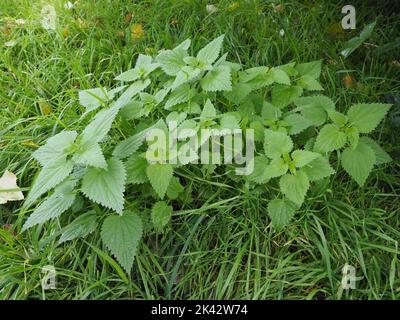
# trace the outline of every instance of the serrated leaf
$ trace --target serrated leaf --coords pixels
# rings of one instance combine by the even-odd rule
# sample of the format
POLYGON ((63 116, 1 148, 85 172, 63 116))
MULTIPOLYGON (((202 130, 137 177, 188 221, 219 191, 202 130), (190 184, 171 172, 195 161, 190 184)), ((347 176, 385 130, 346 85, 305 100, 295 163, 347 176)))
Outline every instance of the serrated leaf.
POLYGON ((306 174, 302 171, 297 171, 296 175, 291 174, 287 174, 281 177, 279 184, 281 190, 284 195, 289 199, 295 203, 300 207, 304 200, 306 194, 309 187, 309 180, 306 174))
POLYGON ((72 158, 72 162, 73 161, 77 164, 78 164, 100 168, 106 168, 107 164, 100 146, 98 143, 94 143, 83 147, 83 150, 80 150, 76 152, 72 158))
POLYGON ((179 194, 180 194, 184 191, 184 187, 182 186, 178 177, 172 177, 172 178, 168 187, 166 193, 169 199, 174 200, 178 198, 179 194))
POLYGON ((318 61, 314 61, 306 63, 298 64, 294 67, 298 73, 302 76, 307 76, 311 77, 314 79, 320 78, 319 77, 321 73, 322 61, 320 60, 316 60, 318 61))
POLYGON ((376 160, 375 159, 375 164, 380 165, 378 164, 383 164, 388 163, 392 161, 392 159, 388 153, 377 143, 375 141, 368 137, 361 137, 360 139, 363 143, 367 145, 374 151, 376 160))
POLYGON ((135 213, 126 211, 121 215, 113 215, 106 218, 102 226, 101 235, 102 241, 115 257, 128 274, 130 274, 138 244, 142 236, 143 230, 143 224, 141 218, 135 213))
POLYGON ((196 58, 204 63, 209 64, 211 64, 216 61, 220 53, 222 46, 222 45, 224 39, 224 35, 222 35, 217 38, 213 40, 198 52, 196 58))
POLYGON ((296 210, 296 205, 292 202, 287 200, 279 199, 274 199, 268 203, 268 214, 271 218, 272 224, 277 230, 279 230, 288 225, 294 214, 296 210))
POLYGON ((79 238, 85 237, 96 230, 98 226, 97 220, 97 216, 96 211, 92 210, 81 215, 64 228, 63 229, 61 236, 59 240, 59 244, 79 238))
POLYGON ((101 104, 105 102, 109 99, 106 90, 103 88, 95 88, 91 89, 83 90, 79 91, 79 103, 86 108, 86 112, 89 112, 98 108, 101 104))
POLYGON ((147 177, 148 177, 153 188, 162 200, 163 199, 171 180, 173 173, 173 168, 170 164, 166 164, 154 163, 156 164, 151 164, 147 167, 146 171, 147 177))
POLYGON ((282 176, 283 175, 287 172, 288 168, 288 164, 281 158, 276 158, 272 160, 265 170, 265 176, 269 179, 282 176))
POLYGON ((228 91, 232 90, 231 77, 231 72, 229 67, 225 66, 218 66, 208 72, 200 81, 201 86, 204 91, 209 91, 213 92, 218 91, 228 91))
POLYGON ((45 166, 49 163, 54 161, 59 158, 66 155, 69 148, 71 147, 77 136, 77 131, 62 131, 47 140, 46 144, 42 146, 33 153, 33 157, 43 166, 45 166))
POLYGON ((133 183, 136 184, 140 184, 145 182, 149 179, 147 179, 146 169, 149 164, 148 163, 146 159, 136 154, 133 154, 127 161, 125 165, 126 169, 126 183, 129 184, 133 183))
POLYGON ((300 168, 303 167, 308 164, 312 161, 321 156, 319 153, 303 150, 296 150, 292 152, 291 156, 296 167, 300 168))
POLYGON ((151 81, 150 79, 145 79, 147 80, 139 80, 132 83, 121 95, 112 105, 112 109, 115 109, 117 112, 124 106, 132 100, 132 98, 145 89, 150 85, 151 81))
POLYGON ((346 128, 345 132, 346 136, 351 148, 354 149, 357 147, 359 139, 359 132, 357 128, 355 127, 348 127, 350 128, 346 128))
POLYGON ((216 116, 216 110, 214 106, 210 100, 208 98, 207 100, 202 111, 200 115, 200 119, 203 120, 211 120, 215 118, 216 116))
POLYGON ((296 113, 292 113, 294 114, 290 114, 283 118, 283 119, 288 125, 288 132, 290 135, 294 135, 299 133, 303 131, 309 127, 313 124, 312 122, 301 115, 296 113))
POLYGON ((276 85, 272 90, 272 104, 276 106, 277 107, 282 108, 288 105, 292 102, 297 98, 300 97, 303 92, 302 88, 298 86, 294 86, 276 85))
POLYGON ((70 208, 73 204, 77 195, 73 191, 77 181, 69 181, 69 180, 61 184, 59 188, 56 188, 55 192, 38 207, 34 211, 29 217, 23 226, 22 232, 36 225, 41 224, 49 220, 57 217, 70 208))
POLYGON ((230 131, 226 131, 228 134, 233 132, 236 129, 240 129, 240 125, 239 122, 235 116, 231 114, 223 114, 220 120, 220 129, 221 129, 223 133, 225 129, 230 131))
POLYGON ((318 157, 308 164, 302 168, 302 171, 304 171, 308 177, 310 181, 316 181, 324 178, 327 177, 335 172, 333 168, 330 166, 329 162, 326 158, 322 157, 318 157))
POLYGON ((372 169, 375 162, 375 154, 371 147, 364 143, 360 141, 355 149, 347 148, 344 150, 341 156, 341 162, 342 166, 347 173, 357 182, 359 186, 363 186, 368 176, 372 169))
POLYGON ((273 81, 279 84, 290 85, 290 79, 289 77, 284 70, 277 68, 272 68, 271 71, 273 75, 273 81))
POLYGON ((115 148, 113 152, 113 156, 120 159, 123 159, 131 155, 136 152, 143 143, 145 141, 146 137, 150 131, 155 126, 152 126, 148 128, 143 130, 132 136, 120 142, 115 148))
POLYGON ((374 103, 369 104, 365 103, 356 104, 351 106, 347 114, 350 123, 352 123, 358 129, 360 133, 368 133, 374 130, 381 121, 385 116, 391 106, 390 104, 374 103))
POLYGON ((320 91, 324 90, 320 83, 312 77, 310 76, 306 76, 306 75, 301 77, 297 80, 297 84, 306 90, 313 91, 320 91))
POLYGON ((124 195, 126 175, 124 165, 121 160, 114 158, 110 158, 107 162, 107 169, 89 168, 83 177, 82 186, 82 193, 91 200, 104 206, 105 207, 112 209, 119 213, 122 213, 124 205, 124 195))
POLYGON ((172 206, 166 205, 168 204, 164 201, 158 201, 153 207, 151 213, 151 217, 154 227, 157 232, 161 232, 168 223, 170 221, 172 214, 173 210, 172 206))
POLYGON ((282 114, 281 110, 270 103, 268 102, 264 102, 262 107, 261 114, 262 119, 265 120, 275 121, 279 119, 280 118, 282 114))
POLYGON ((241 103, 249 94, 252 90, 252 89, 250 85, 245 83, 238 83, 234 85, 233 86, 231 91, 226 91, 224 92, 224 96, 231 102, 236 104, 237 105, 241 103))
POLYGON ((247 177, 249 180, 259 184, 265 183, 268 181, 268 177, 266 175, 266 170, 269 164, 269 159, 264 156, 256 156, 254 159, 254 167, 253 172, 249 175, 247 177))
POLYGON ((326 124, 320 131, 317 137, 315 145, 315 150, 324 152, 328 152, 340 149, 344 146, 347 140, 346 134, 338 129, 340 128, 333 124, 326 124))
POLYGON ((183 59, 188 56, 186 49, 182 48, 176 48, 172 50, 165 50, 160 53, 159 54, 156 58, 156 60, 160 65, 163 71, 167 74, 171 76, 176 76, 181 69, 186 65, 183 59))
POLYGON ((137 101, 133 100, 125 105, 125 106, 121 108, 120 115, 123 119, 131 120, 133 119, 137 119, 143 116, 143 102, 141 101, 137 101))
POLYGON ((164 107, 167 110, 171 109, 174 106, 181 103, 186 102, 193 98, 196 93, 195 89, 191 88, 189 84, 182 84, 182 85, 176 88, 170 95, 164 107))
POLYGON ((48 191, 56 186, 60 183, 72 172, 73 168, 73 162, 69 160, 68 161, 65 156, 59 158, 43 167, 35 180, 26 200, 25 203, 26 206, 30 206, 33 202, 48 191))
POLYGON ((123 81, 133 81, 138 79, 147 77, 149 74, 159 66, 157 63, 152 63, 152 57, 147 55, 139 54, 139 56, 136 62, 135 68, 129 70, 125 72, 124 72, 115 78, 116 80, 123 81))
POLYGON ((281 157, 285 153, 289 153, 293 148, 293 143, 290 137, 285 133, 268 130, 265 130, 264 151, 267 156, 272 159, 281 157))

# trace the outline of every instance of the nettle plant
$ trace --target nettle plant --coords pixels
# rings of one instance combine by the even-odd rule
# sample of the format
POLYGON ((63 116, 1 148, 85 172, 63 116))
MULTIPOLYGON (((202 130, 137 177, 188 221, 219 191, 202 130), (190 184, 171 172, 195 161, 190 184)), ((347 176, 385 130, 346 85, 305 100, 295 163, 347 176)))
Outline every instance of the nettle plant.
MULTIPOLYGON (((189 53, 190 39, 171 50, 161 50, 156 57, 139 55, 135 67, 115 77, 121 84, 114 89, 96 88, 79 92, 79 103, 86 108, 85 117, 96 113, 82 132, 65 130, 52 137, 32 155, 43 166, 35 179, 25 203, 27 209, 44 195, 52 191, 34 210, 23 226, 23 231, 57 217, 68 210, 76 213, 85 212, 61 230, 60 243, 86 236, 101 226, 101 239, 127 272, 131 270, 137 246, 143 232, 142 209, 127 204, 125 200, 125 186, 131 184, 140 185, 136 189, 148 193, 147 184, 153 188, 156 201, 151 210, 150 219, 155 231, 160 233, 169 222, 173 213, 172 201, 177 200, 184 190, 183 180, 174 173, 183 165, 198 165, 191 162, 169 163, 167 158, 158 162, 149 162, 145 155, 150 143, 146 138, 153 127, 167 131, 172 121, 178 124, 177 130, 180 143, 194 136, 185 135, 185 129, 189 128, 196 133, 205 128, 254 130, 255 149, 253 173, 246 175, 226 175, 238 183, 243 182, 244 188, 256 188, 261 185, 266 197, 270 199, 267 210, 273 226, 278 230, 287 225, 303 203, 310 185, 319 180, 328 179, 335 172, 330 163, 332 157, 362 187, 374 165, 389 162, 390 156, 371 138, 364 136, 376 128, 391 106, 379 103, 369 104, 362 103, 351 106, 346 114, 336 111, 334 102, 326 96, 313 93, 323 90, 318 80, 321 72, 321 61, 298 64, 294 62, 277 67, 261 66, 243 70, 240 64, 226 61, 227 54, 220 56, 223 40, 222 35, 212 41, 192 57, 189 53), (127 120, 134 128, 134 134, 115 144, 107 138, 112 124, 127 120), (81 204, 86 197, 90 204, 81 204)), ((233 164, 221 164, 206 165, 208 173, 225 168, 232 174, 233 164)))

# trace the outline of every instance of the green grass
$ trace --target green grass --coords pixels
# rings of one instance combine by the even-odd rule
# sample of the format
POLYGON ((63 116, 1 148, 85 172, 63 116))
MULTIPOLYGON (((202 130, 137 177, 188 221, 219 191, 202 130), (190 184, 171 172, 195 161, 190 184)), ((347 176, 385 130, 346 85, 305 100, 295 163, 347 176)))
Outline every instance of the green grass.
MULTIPOLYGON (((20 212, 20 202, 0 206, 0 227, 10 223, 12 228, 0 228, 0 299, 237 299, 400 299, 400 270, 398 243, 400 236, 400 153, 398 116, 400 105, 397 101, 388 118, 372 135, 393 156, 393 163, 373 170, 364 187, 360 188, 342 170, 338 170, 330 183, 314 185, 309 192, 309 199, 286 230, 275 232, 265 211, 269 200, 263 196, 263 187, 253 190, 234 186, 225 175, 216 176, 183 168, 178 173, 186 183, 187 197, 176 205, 171 225, 163 235, 148 231, 140 245, 131 276, 127 277, 102 244, 97 231, 85 239, 61 245, 56 242, 59 229, 73 219, 72 215, 65 214, 58 220, 18 235, 23 220, 30 212, 20 212), (342 275, 341 270, 345 263, 355 266, 359 279, 356 289, 338 294, 342 275), (42 266, 53 264, 58 272, 56 290, 43 291, 40 284, 42 266)), ((65 128, 80 129, 86 124, 79 119, 83 109, 77 102, 78 89, 114 85, 114 76, 132 66, 138 53, 151 53, 162 48, 170 48, 187 38, 192 38, 195 51, 219 34, 226 34, 224 48, 231 58, 247 66, 283 64, 293 60, 300 62, 323 59, 324 65, 321 79, 327 95, 333 98, 342 112, 355 102, 387 101, 400 96, 400 68, 391 62, 397 58, 400 47, 400 20, 389 9, 391 1, 379 1, 379 5, 369 6, 362 1, 353 1, 357 11, 357 30, 332 32, 342 19, 341 8, 345 3, 326 1, 285 1, 284 12, 275 12, 271 3, 264 1, 239 1, 238 8, 230 7, 232 1, 213 2, 221 9, 210 16, 205 9, 207 1, 144 1, 134 4, 130 1, 81 0, 72 11, 64 9, 61 2, 52 1, 58 12, 57 31, 48 33, 39 26, 40 10, 45 1, 2 0, 0 7, 0 174, 8 168, 19 177, 19 185, 28 189, 39 166, 31 157, 32 152, 50 136, 65 128), (378 22, 369 46, 361 47, 346 60, 339 55, 345 41, 358 33, 376 18, 378 22), (144 38, 132 40, 130 33, 134 23, 141 23, 144 28, 144 38), (344 86, 342 77, 351 74, 358 84, 350 89, 344 86), (26 19, 25 27, 7 27, 9 19, 26 19), (52 107, 47 115, 40 107, 45 102, 52 107), (13 47, 5 47, 4 43, 13 39, 18 43, 13 47), (126 21, 128 12, 133 12, 132 21, 126 21), (281 29, 286 30, 283 38, 279 34, 281 29)), ((153 203, 152 197, 138 197, 137 186, 126 191, 128 206, 140 208, 145 220, 153 203)), ((111 133, 114 139, 121 140, 133 130, 122 123, 111 133)))

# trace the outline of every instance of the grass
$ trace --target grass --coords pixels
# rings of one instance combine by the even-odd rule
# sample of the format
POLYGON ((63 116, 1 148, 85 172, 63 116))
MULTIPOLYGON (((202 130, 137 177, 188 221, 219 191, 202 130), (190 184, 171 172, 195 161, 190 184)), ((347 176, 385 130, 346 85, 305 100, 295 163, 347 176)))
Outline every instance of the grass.
MULTIPOLYGON (((225 49, 231 58, 247 66, 283 64, 293 60, 301 62, 324 59, 322 82, 327 96, 333 97, 341 111, 354 102, 397 101, 388 118, 373 134, 395 160, 390 164, 375 169, 362 189, 340 169, 330 183, 316 184, 309 192, 309 199, 286 230, 277 232, 272 229, 266 211, 268 200, 263 197, 263 189, 249 190, 245 186, 237 187, 226 177, 182 169, 178 174, 186 181, 187 195, 176 208, 169 229, 163 234, 157 235, 149 231, 140 245, 131 275, 127 277, 102 245, 98 231, 84 239, 61 245, 56 242, 59 229, 75 217, 65 214, 58 220, 18 235, 23 220, 30 212, 21 212, 19 202, 0 206, 0 271, 0 299, 339 299, 400 299, 400 270, 398 243, 400 236, 400 165, 399 123, 400 67, 395 63, 400 47, 400 22, 392 2, 352 1, 357 11, 357 31, 344 31, 337 27, 342 18, 341 9, 345 3, 328 1, 284 1, 282 12, 278 12, 266 1, 216 1, 219 11, 210 15, 205 11, 208 1, 141 1, 135 4, 130 1, 80 1, 72 11, 63 8, 62 2, 51 1, 58 13, 57 30, 50 33, 39 26, 40 11, 45 1, 1 0, 0 10, 0 171, 11 170, 19 177, 19 185, 28 188, 39 166, 31 157, 32 152, 51 135, 65 128, 81 128, 86 124, 78 121, 83 109, 77 102, 78 89, 114 85, 114 76, 131 67, 138 53, 151 53, 162 48, 170 48, 187 38, 192 38, 196 50, 219 34, 226 34, 225 49), (339 54, 345 41, 359 33, 362 27, 377 18, 378 23, 368 45, 360 48, 345 60, 339 54), (358 279, 356 289, 340 292, 341 270, 346 263, 355 266, 358 279), (43 291, 41 287, 42 267, 49 264, 57 268, 57 289, 43 291), (343 83, 344 75, 351 75, 355 84, 348 89, 343 83), (25 18, 25 26, 12 26, 10 19, 25 18), (143 25, 143 36, 138 31, 131 37, 134 24, 143 25), (17 45, 7 48, 4 43, 14 39, 17 45)), ((146 218, 153 201, 151 197, 136 197, 137 191, 131 187, 126 191, 128 206, 143 208, 142 217, 146 218)), ((122 123, 111 135, 118 140, 132 129, 122 123)))

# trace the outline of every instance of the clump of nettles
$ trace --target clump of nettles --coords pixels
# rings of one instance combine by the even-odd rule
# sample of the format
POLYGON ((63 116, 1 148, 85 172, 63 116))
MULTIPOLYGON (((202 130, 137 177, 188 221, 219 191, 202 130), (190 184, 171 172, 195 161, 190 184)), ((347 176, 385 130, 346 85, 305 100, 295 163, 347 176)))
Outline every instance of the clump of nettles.
MULTIPOLYGON (((158 233, 168 224, 173 211, 170 201, 178 197, 184 188, 174 172, 183 163, 173 164, 166 162, 150 163, 145 159, 146 136, 152 127, 168 131, 170 121, 178 123, 177 132, 189 128, 198 131, 205 128, 253 129, 255 134, 255 147, 254 172, 247 176, 234 176, 236 183, 241 179, 250 189, 261 183, 270 198, 267 210, 273 226, 278 229, 286 226, 304 201, 311 182, 327 179, 335 172, 329 161, 332 152, 343 168, 360 186, 364 184, 373 166, 391 161, 390 156, 375 142, 365 135, 375 129, 391 106, 378 103, 371 104, 361 103, 350 106, 346 114, 336 111, 334 102, 328 97, 315 93, 323 90, 318 80, 321 72, 321 61, 298 64, 294 62, 275 67, 261 66, 243 70, 240 64, 227 61, 227 54, 220 56, 223 40, 221 35, 193 56, 189 55, 190 39, 173 49, 160 51, 156 57, 139 55, 134 68, 119 75, 116 79, 121 85, 113 89, 97 88, 79 92, 79 103, 87 109, 83 117, 89 117, 96 113, 83 131, 65 130, 48 139, 33 155, 42 167, 33 184, 25 204, 26 209, 51 190, 53 190, 36 208, 24 224, 24 230, 59 216, 68 210, 81 213, 83 199, 90 200, 93 209, 82 214, 62 230, 60 242, 86 236, 95 230, 102 220, 101 236, 104 243, 128 273, 132 266, 137 245, 142 235, 143 223, 139 214, 132 209, 124 211, 124 193, 126 184, 136 184, 144 190, 147 183, 155 190, 154 196, 158 198, 151 211, 151 222, 158 233), (114 145, 104 141, 117 117, 135 125, 135 134, 114 145)), ((216 165, 207 168, 211 173, 216 165)))

